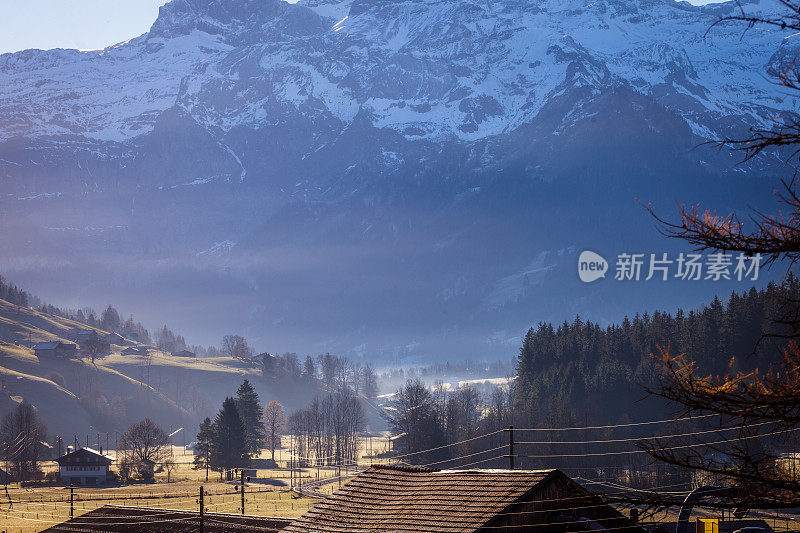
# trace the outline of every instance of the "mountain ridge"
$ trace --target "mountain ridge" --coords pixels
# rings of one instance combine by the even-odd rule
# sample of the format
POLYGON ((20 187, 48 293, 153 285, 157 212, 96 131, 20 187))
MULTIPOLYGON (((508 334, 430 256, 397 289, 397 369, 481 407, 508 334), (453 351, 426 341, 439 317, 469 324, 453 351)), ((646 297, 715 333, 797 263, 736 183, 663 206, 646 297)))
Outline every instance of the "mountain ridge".
MULTIPOLYGON (((98 52, 30 51, 0 56, 0 219, 5 226, 0 265, 7 274, 69 306, 76 287, 101 301, 126 301, 145 320, 157 301, 171 323, 206 344, 229 332, 246 333, 265 349, 378 353, 392 357, 418 345, 429 354, 506 355, 526 326, 541 319, 558 320, 579 312, 601 322, 619 318, 628 309, 686 307, 719 291, 719 286, 642 288, 581 285, 574 274, 575 252, 589 246, 611 256, 622 248, 671 251, 676 247, 659 241, 637 199, 666 206, 709 199, 709 207, 723 211, 750 206, 767 209, 771 200, 764 183, 784 175, 781 159, 770 154, 734 168, 738 156, 696 146, 704 140, 745 135, 750 127, 770 127, 796 104, 763 75, 794 48, 777 29, 755 27, 744 34, 721 27, 703 34, 731 5, 696 7, 668 0, 509 2, 321 2, 175 0, 163 7, 150 33, 98 52), (208 315, 192 316, 210 293, 215 297, 208 315), (539 264, 549 267, 532 282, 525 273, 539 264)), ((774 1, 746 3, 753 9, 774 9, 774 1)))

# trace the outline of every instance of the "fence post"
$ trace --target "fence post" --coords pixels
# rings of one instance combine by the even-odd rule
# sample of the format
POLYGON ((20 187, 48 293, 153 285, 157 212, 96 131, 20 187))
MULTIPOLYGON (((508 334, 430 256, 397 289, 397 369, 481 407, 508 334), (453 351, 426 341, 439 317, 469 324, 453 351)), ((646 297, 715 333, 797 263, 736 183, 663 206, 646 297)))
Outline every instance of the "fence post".
POLYGON ((74 519, 74 485, 70 483, 70 519, 74 519))
POLYGON ((510 470, 514 470, 515 468, 514 441, 514 428, 512 424, 508 429, 509 433, 509 466, 510 470))
POLYGON ((244 515, 245 513, 245 478, 244 469, 241 469, 241 514, 244 515))
POLYGON ((200 528, 200 533, 204 533, 204 490, 203 486, 200 486, 200 491, 199 504, 200 508, 199 512, 200 528))

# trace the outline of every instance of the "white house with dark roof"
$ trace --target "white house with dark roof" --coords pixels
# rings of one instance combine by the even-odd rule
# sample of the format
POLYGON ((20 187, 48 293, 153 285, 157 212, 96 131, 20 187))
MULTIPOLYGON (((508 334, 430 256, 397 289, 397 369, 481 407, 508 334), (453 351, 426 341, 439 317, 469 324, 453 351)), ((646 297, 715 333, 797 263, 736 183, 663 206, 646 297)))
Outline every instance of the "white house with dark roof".
POLYGON ((85 447, 70 452, 56 459, 60 469, 60 480, 66 484, 95 485, 103 483, 109 480, 111 475, 110 466, 116 458, 104 454, 91 448, 85 447))

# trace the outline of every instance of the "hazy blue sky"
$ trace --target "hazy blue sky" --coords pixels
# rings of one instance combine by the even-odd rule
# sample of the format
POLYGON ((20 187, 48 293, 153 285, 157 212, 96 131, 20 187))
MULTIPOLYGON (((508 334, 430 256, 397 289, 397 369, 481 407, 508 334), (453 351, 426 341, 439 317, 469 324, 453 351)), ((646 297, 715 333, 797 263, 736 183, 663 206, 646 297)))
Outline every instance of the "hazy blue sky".
POLYGON ((101 48, 146 33, 157 16, 159 7, 168 0, 0 0, 0 53, 32 48, 66 48, 89 49, 101 48))
MULTIPOLYGON (((159 6, 165 4, 168 0, 0 0, 0 53, 11 52, 31 48, 51 49, 58 48, 97 49, 146 33, 157 16, 159 6)), ((709 0, 690 0, 695 4, 709 3, 709 0)))

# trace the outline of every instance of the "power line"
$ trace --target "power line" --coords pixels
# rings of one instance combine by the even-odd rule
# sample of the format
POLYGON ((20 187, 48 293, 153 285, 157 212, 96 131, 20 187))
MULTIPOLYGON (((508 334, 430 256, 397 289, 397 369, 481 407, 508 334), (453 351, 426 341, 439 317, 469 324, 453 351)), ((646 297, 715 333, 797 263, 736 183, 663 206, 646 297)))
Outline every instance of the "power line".
MULTIPOLYGON (((692 444, 659 448, 659 450, 664 451, 689 448, 703 446, 708 446, 756 438, 766 437, 767 436, 792 432, 800 430, 800 427, 792 429, 776 431, 760 435, 748 436, 738 438, 709 442, 704 442, 692 444)), ((605 452, 577 454, 557 454, 532 456, 524 455, 519 456, 534 459, 573 457, 593 457, 634 454, 649 453, 647 450, 633 450, 629 451, 605 452)))
POLYGON ((573 445, 610 443, 631 442, 647 440, 675 438, 727 431, 738 429, 740 430, 755 427, 760 427, 764 425, 774 423, 772 422, 763 422, 742 426, 738 426, 726 428, 718 428, 687 433, 657 436, 637 437, 618 439, 595 440, 577 441, 519 441, 514 444, 542 445, 559 444, 573 445))
POLYGON ((574 427, 552 428, 515 428, 515 431, 530 431, 534 432, 553 431, 569 431, 588 430, 609 429, 627 427, 632 427, 657 424, 674 423, 683 421, 713 417, 719 415, 715 413, 710 414, 699 415, 674 419, 669 419, 620 424, 596 426, 574 427))

